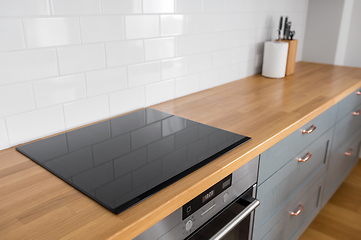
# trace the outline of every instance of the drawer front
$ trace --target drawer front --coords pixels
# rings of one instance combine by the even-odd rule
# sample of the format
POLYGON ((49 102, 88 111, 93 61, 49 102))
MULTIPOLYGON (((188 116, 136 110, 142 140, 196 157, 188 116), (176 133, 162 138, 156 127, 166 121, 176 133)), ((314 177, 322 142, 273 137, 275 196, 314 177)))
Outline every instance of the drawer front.
POLYGON ((345 117, 338 122, 335 127, 335 138, 333 143, 332 152, 333 152, 337 151, 339 147, 349 139, 361 126, 361 113, 360 111, 360 115, 355 115, 352 113, 356 113, 359 108, 361 111, 361 104, 359 105, 348 112, 345 117))
POLYGON ((325 188, 325 193, 326 199, 330 194, 332 195, 339 184, 343 179, 342 177, 355 160, 357 160, 360 146, 361 138, 361 129, 355 133, 355 135, 344 144, 335 152, 331 154, 330 161, 327 173, 325 188), (350 149, 353 149, 352 154, 350 149))
POLYGON ((324 177, 322 177, 311 187, 304 196, 294 202, 293 206, 288 209, 284 211, 283 217, 276 225, 263 239, 266 240, 285 240, 293 238, 299 229, 305 224, 309 224, 318 213, 320 209, 320 196, 322 188, 324 181, 324 177), (303 206, 302 211, 297 216, 293 216, 290 214, 291 212, 295 213, 301 209, 301 205, 303 206))
POLYGON ((257 197, 261 203, 259 207, 257 208, 255 216, 255 227, 259 232, 260 236, 274 226, 274 223, 279 221, 283 214, 280 216, 280 210, 289 207, 287 204, 292 197, 302 191, 299 190, 305 187, 303 186, 308 184, 309 180, 317 175, 317 180, 326 170, 326 162, 329 151, 329 147, 333 132, 333 127, 316 141, 299 153, 296 157, 291 159, 288 163, 258 187, 257 197), (297 158, 305 158, 308 152, 313 155, 305 162, 299 162, 297 158))
POLYGON ((326 132, 330 128, 334 125, 336 119, 337 109, 337 105, 335 105, 317 117, 276 144, 272 147, 261 154, 260 161, 260 165, 258 183, 261 184, 273 174, 283 166, 292 158, 303 149, 314 141, 326 132), (302 131, 310 128, 312 124, 316 126, 316 129, 312 132, 308 134, 303 134, 302 131))
POLYGON ((337 121, 341 120, 341 119, 359 105, 361 104, 361 93, 360 95, 356 94, 361 90, 360 88, 359 90, 354 92, 344 99, 339 103, 339 107, 337 115, 337 121))

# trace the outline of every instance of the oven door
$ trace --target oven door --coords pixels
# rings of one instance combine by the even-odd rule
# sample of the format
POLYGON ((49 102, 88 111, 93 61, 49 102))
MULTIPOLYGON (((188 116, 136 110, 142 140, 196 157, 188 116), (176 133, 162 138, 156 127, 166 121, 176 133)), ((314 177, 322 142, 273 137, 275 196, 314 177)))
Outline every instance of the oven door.
POLYGON ((214 216, 207 222, 199 228, 191 235, 185 239, 190 240, 200 240, 209 239, 216 240, 220 239, 227 240, 247 240, 251 239, 253 226, 253 219, 254 209, 259 205, 259 201, 255 197, 255 191, 256 185, 255 185, 243 194, 242 194, 218 213, 214 216))

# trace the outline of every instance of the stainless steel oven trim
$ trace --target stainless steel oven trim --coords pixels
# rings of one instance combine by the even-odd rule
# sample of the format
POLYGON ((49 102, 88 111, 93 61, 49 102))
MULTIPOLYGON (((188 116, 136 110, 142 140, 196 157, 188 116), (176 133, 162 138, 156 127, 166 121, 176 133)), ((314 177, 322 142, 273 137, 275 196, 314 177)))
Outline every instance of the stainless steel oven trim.
POLYGON ((234 218, 225 226, 214 235, 210 240, 220 240, 243 220, 249 215, 259 206, 260 202, 256 199, 254 199, 252 203, 248 205, 245 209, 234 218))

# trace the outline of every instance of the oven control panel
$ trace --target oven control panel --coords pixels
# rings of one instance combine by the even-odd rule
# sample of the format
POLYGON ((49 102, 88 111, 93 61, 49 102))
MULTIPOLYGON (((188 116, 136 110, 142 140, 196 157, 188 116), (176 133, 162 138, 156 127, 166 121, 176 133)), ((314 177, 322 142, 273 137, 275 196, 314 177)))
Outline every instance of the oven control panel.
POLYGON ((181 207, 134 239, 135 240, 147 240, 151 239, 166 240, 181 240, 189 238, 198 228, 211 219, 218 213, 232 202, 244 192, 256 183, 257 178, 258 158, 255 158, 233 173, 220 181, 181 207))
POLYGON ((182 207, 182 220, 186 219, 188 217, 194 213, 196 211, 208 203, 216 197, 225 190, 231 186, 232 182, 232 174, 230 174, 230 175, 220 181, 199 195, 190 201, 182 207))

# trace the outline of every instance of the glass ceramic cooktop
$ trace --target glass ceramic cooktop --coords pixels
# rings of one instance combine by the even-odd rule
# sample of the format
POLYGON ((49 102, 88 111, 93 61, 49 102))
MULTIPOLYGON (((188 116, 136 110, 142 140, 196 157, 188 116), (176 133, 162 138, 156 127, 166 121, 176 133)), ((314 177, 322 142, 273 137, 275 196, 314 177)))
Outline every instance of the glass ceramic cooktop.
POLYGON ((117 214, 164 188, 215 159, 230 150, 249 140, 250 138, 152 109, 148 108, 62 134, 15 148, 40 165, 111 211, 117 214))

